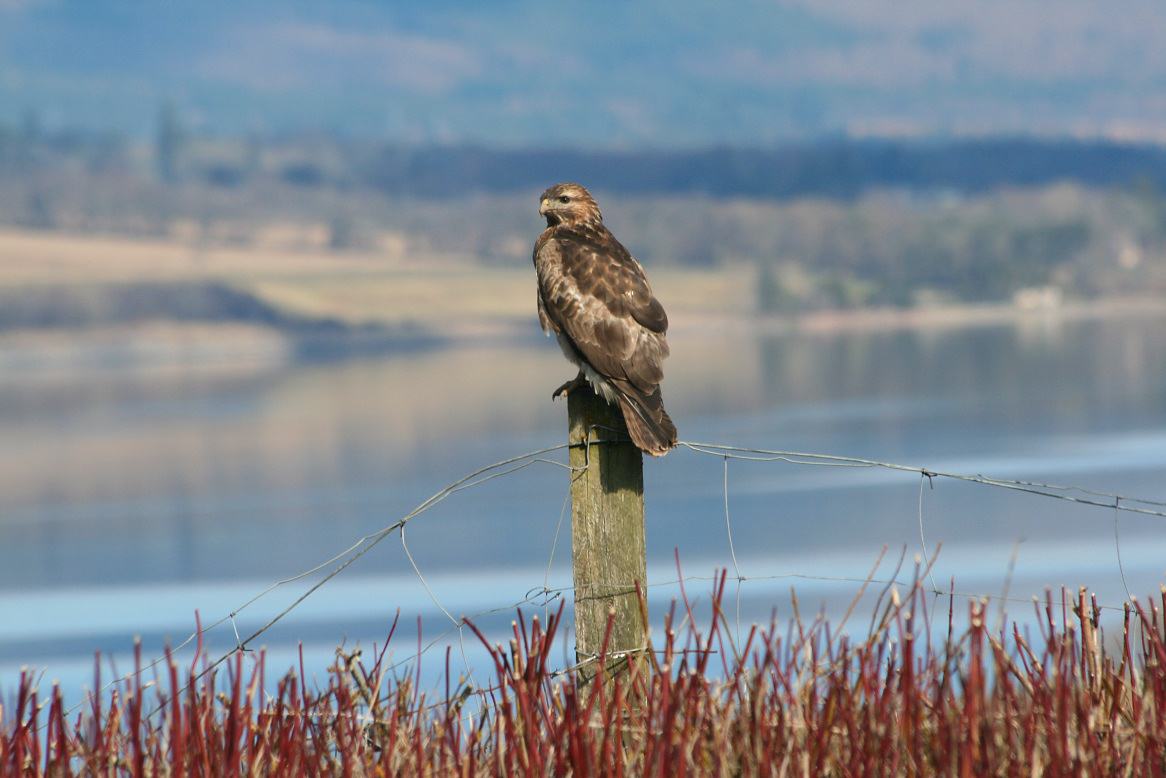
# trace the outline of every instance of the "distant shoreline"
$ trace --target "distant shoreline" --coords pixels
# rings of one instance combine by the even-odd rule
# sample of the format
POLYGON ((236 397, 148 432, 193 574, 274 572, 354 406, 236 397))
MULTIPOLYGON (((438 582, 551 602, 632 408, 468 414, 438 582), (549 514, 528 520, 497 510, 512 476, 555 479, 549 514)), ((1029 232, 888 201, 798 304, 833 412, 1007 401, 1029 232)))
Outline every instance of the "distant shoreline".
MULTIPOLYGON (((285 365, 307 358, 341 358, 349 355, 540 342, 533 314, 529 322, 502 317, 486 326, 469 327, 454 320, 421 334, 415 343, 407 338, 368 343, 368 333, 358 326, 335 325, 338 329, 306 351, 297 334, 277 327, 226 320, 189 322, 157 320, 125 325, 80 328, 12 329, 0 333, 0 372, 10 375, 96 369, 183 368, 237 366, 259 367, 285 365)), ((1166 298, 1139 297, 1070 302, 1050 308, 1023 308, 1012 304, 947 306, 915 309, 865 309, 811 312, 792 317, 721 313, 684 313, 674 318, 669 334, 676 340, 735 334, 745 337, 799 334, 821 335, 927 329, 943 330, 985 326, 1036 325, 1074 321, 1166 316, 1166 298)))
POLYGON ((793 332, 827 334, 867 330, 950 329, 970 327, 1150 316, 1166 316, 1166 297, 1117 297, 1088 301, 1072 301, 1055 306, 1026 308, 1009 303, 991 304, 958 304, 910 309, 882 308, 818 311, 791 316, 740 314, 690 314, 674 318, 670 332, 690 336, 696 331, 734 331, 776 334, 793 332))
MULTIPOLYGON (((136 240, 111 236, 77 236, 0 228, 0 368, 49 362, 66 365, 79 360, 107 364, 181 363, 246 358, 279 360, 508 343, 540 343, 530 264, 489 267, 427 252, 405 258, 359 253, 216 247, 201 249, 173 240, 136 240)), ((1132 296, 1087 300, 1063 299, 1055 292, 1019 296, 1020 302, 813 311, 784 315, 760 315, 740 308, 752 307, 757 279, 751 268, 736 266, 713 271, 670 267, 652 269, 653 286, 668 311, 674 339, 724 332, 777 335, 794 332, 815 334, 1038 324, 1132 316, 1166 315, 1166 296, 1132 296)))

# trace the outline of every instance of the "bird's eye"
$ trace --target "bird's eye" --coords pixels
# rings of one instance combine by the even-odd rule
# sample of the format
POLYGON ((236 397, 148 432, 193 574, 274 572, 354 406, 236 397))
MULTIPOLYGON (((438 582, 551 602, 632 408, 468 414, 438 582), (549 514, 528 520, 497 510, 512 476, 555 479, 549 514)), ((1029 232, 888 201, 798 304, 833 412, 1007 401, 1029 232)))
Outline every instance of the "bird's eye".
POLYGON ((565 204, 570 202, 570 197, 566 195, 563 195, 558 198, 560 202, 565 204))

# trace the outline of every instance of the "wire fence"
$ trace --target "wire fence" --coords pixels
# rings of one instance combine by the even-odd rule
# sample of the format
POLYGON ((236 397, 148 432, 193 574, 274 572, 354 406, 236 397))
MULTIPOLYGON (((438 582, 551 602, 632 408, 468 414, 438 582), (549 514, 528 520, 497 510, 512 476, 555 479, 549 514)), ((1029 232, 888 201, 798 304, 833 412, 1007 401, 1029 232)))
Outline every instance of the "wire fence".
MULTIPOLYGON (((100 694, 143 673, 152 672, 174 653, 201 642, 206 633, 231 626, 236 645, 205 663, 195 681, 240 652, 250 652, 258 640, 314 594, 387 539, 395 536, 414 573, 436 608, 449 622, 448 628, 419 645, 417 651, 390 668, 412 662, 454 638, 461 645, 466 674, 472 678, 473 668, 464 650, 467 622, 528 606, 550 611, 552 605, 572 596, 571 586, 550 586, 553 544, 543 582, 532 586, 520 600, 501 603, 467 617, 454 617, 452 607, 435 594, 409 547, 406 529, 438 504, 459 493, 536 466, 571 471, 565 460, 567 443, 515 456, 480 468, 441 489, 404 516, 376 532, 360 538, 341 553, 297 575, 275 582, 209 624, 197 623, 193 632, 166 655, 113 679, 89 694, 100 694), (306 586, 293 601, 255 630, 241 634, 237 619, 278 590, 292 588, 299 584, 306 586), (307 581, 317 574, 323 577, 308 586, 307 581)), ((930 542, 924 506, 926 492, 945 480, 1064 502, 1106 512, 1105 519, 1113 521, 1114 569, 1128 597, 1130 592, 1122 562, 1122 541, 1118 518, 1123 513, 1166 520, 1166 502, 1072 486, 995 478, 977 474, 963 474, 857 458, 699 443, 680 442, 680 448, 722 460, 724 527, 729 553, 724 572, 738 586, 738 619, 742 586, 768 582, 852 584, 857 588, 872 584, 912 586, 916 581, 901 576, 907 551, 903 550, 891 574, 877 575, 883 559, 882 552, 869 575, 813 575, 803 573, 744 575, 733 539, 734 516, 730 509, 731 479, 730 466, 735 462, 769 463, 801 467, 878 469, 916 475, 919 485, 918 529, 923 571, 930 575, 938 544, 930 542)), ((1031 604, 1031 598, 1009 597, 1008 583, 1015 560, 1015 553, 1001 592, 963 591, 951 584, 942 587, 930 576, 925 591, 932 595, 1031 604)), ((677 560, 675 577, 648 581, 649 591, 718 579, 716 575, 684 575, 677 560)), ((558 543, 568 503, 565 494, 554 545, 558 543)), ((1125 603, 1101 603, 1102 609, 1121 612, 1125 603)), ((82 700, 68 712, 79 710, 89 700, 82 700)))

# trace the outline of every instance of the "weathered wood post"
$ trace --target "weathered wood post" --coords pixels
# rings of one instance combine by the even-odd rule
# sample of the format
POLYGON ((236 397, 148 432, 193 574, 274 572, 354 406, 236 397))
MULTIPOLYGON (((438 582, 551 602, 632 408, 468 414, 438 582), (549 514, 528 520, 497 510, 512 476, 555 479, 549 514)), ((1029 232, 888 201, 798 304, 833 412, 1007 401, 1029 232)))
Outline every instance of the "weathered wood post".
MULTIPOLYGON (((646 647, 646 628, 636 585, 646 594, 646 540, 645 536, 642 453, 629 438, 620 410, 594 394, 589 385, 575 388, 568 396, 571 479, 572 535, 575 600, 575 625, 577 662, 584 663, 594 659, 602 649, 610 615, 614 612, 612 632, 607 649, 606 672, 624 672, 630 667, 626 653, 646 647)), ((579 678, 588 683, 600 669, 593 662, 580 669, 579 678)))

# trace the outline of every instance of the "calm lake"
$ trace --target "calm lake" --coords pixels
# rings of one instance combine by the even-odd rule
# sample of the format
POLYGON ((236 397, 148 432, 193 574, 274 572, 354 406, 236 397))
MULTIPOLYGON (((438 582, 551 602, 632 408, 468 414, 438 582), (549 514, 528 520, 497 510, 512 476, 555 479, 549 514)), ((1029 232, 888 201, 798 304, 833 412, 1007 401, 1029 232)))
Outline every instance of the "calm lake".
MULTIPOLYGON (((225 619, 204 641, 212 660, 259 629, 336 567, 336 562, 246 604, 274 584, 311 570, 405 516, 436 492, 483 467, 565 442, 566 408, 550 392, 574 373, 553 343, 533 334, 529 338, 410 353, 303 363, 267 356, 229 360, 5 369, 0 378, 0 695, 11 691, 24 665, 74 691, 92 682, 95 651, 128 670, 137 635, 149 660, 203 626, 225 619)), ((753 333, 746 327, 675 326, 663 394, 682 441, 878 461, 948 473, 1076 487, 1063 496, 1131 506, 1161 513, 1166 496, 1166 318, 1145 315, 1078 321, 1038 316, 1004 325, 753 333)), ((877 579, 887 579, 905 550, 907 581, 916 555, 941 550, 931 575, 937 587, 973 595, 1009 595, 1008 615, 1025 618, 1046 587, 1090 587, 1105 605, 1120 606, 1128 592, 1145 597, 1166 582, 1166 519, 885 467, 731 458, 684 447, 645 466, 650 582, 663 584, 677 579, 677 556, 690 594, 707 600, 715 570, 747 579, 731 591, 743 622, 791 617, 790 586, 796 588, 803 615, 820 608, 837 618, 887 546, 877 579)), ((570 541, 566 452, 562 449, 516 463, 528 466, 456 492, 411 520, 403 537, 388 537, 305 600, 253 643, 268 648, 268 677, 282 676, 303 642, 310 671, 323 674, 338 644, 381 645, 399 608, 403 622, 391 646, 400 660, 416 654, 419 617, 423 642, 458 643, 449 617, 500 611, 477 620, 501 635, 524 599, 526 612, 542 612, 542 591, 570 585, 570 541)), ((652 613, 661 615, 678 589, 670 584, 652 590, 652 613)), ((434 649, 421 663, 440 669, 445 651, 434 649)))

